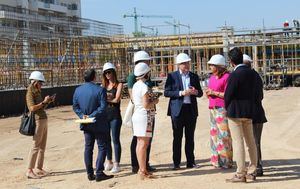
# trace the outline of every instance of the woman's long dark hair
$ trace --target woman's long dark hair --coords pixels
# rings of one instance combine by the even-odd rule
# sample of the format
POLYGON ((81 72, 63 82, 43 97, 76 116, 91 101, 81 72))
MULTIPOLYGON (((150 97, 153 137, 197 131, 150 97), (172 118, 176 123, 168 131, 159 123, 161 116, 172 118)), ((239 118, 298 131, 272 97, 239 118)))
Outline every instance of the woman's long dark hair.
POLYGON ((107 88, 109 84, 109 81, 106 77, 106 71, 111 71, 113 77, 114 83, 113 88, 117 88, 117 87, 119 83, 119 80, 118 82, 116 71, 114 69, 110 69, 105 71, 104 71, 102 75, 102 86, 105 88, 107 88))

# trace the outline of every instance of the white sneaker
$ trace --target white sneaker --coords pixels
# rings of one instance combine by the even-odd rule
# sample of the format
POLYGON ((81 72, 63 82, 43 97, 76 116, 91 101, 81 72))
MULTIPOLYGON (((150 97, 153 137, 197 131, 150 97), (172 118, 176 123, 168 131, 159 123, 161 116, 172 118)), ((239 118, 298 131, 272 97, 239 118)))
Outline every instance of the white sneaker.
POLYGON ((118 165, 114 165, 110 172, 113 173, 117 173, 121 171, 120 166, 118 165))
POLYGON ((113 164, 111 163, 105 163, 104 165, 104 169, 105 171, 109 171, 113 168, 113 164))

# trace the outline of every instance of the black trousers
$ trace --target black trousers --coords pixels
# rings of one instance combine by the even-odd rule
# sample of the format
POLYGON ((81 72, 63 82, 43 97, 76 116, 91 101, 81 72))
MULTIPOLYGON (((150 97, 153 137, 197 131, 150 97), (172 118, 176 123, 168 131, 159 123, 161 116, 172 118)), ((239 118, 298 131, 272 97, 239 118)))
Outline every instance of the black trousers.
POLYGON ((194 135, 197 117, 193 115, 191 105, 187 105, 185 103, 182 107, 180 114, 178 117, 171 117, 172 121, 173 135, 173 160, 174 166, 179 166, 181 162, 181 152, 182 144, 183 132, 184 130, 185 138, 185 151, 187 162, 187 166, 191 166, 196 163, 195 162, 194 149, 194 135))
POLYGON ((258 169, 262 169, 262 163, 261 146, 261 138, 263 127, 263 123, 255 123, 257 124, 253 124, 253 131, 256 144, 257 150, 257 155, 258 159, 257 166, 258 169))
MULTIPOLYGON (((131 166, 133 167, 137 167, 137 168, 139 167, 136 153, 137 139, 137 137, 135 136, 133 136, 130 148, 131 152, 131 166)), ((151 146, 153 135, 152 133, 152 136, 149 142, 149 146, 148 146, 147 150, 146 165, 149 166, 149 162, 151 146)), ((154 134, 154 131, 155 119, 153 122, 153 127, 152 131, 154 134)))

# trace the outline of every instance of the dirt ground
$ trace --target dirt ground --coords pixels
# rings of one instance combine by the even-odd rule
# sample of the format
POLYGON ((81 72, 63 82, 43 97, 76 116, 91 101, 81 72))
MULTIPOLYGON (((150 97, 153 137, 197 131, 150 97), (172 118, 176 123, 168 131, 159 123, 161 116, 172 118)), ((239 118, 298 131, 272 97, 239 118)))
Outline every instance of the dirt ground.
MULTIPOLYGON (((204 189, 209 188, 246 188, 295 189, 300 188, 300 114, 300 88, 287 88, 279 91, 265 91, 264 105, 269 122, 264 127, 262 139, 262 147, 265 172, 265 176, 259 177, 255 183, 238 184, 226 183, 225 179, 231 177, 235 169, 225 170, 214 169, 209 162, 210 153, 209 146, 208 101, 205 96, 198 100, 199 112, 195 134, 195 156, 200 168, 196 169, 183 169, 176 171, 171 170, 172 164, 172 131, 170 119, 166 114, 168 99, 162 97, 158 106, 155 131, 151 154, 151 164, 157 168, 157 179, 142 181, 130 172, 130 142, 132 134, 131 128, 123 127, 121 131, 122 154, 121 163, 122 171, 109 180, 96 183, 87 180, 83 159, 83 135, 75 121, 76 117, 72 110, 71 106, 60 107, 47 110, 49 117, 49 126, 47 146, 45 158, 45 169, 51 172, 50 176, 37 180, 30 180, 25 177, 28 153, 32 142, 32 137, 21 136, 18 132, 20 117, 15 117, 0 119, 0 188, 29 188, 33 189, 42 188, 70 188, 74 189, 91 188, 141 188, 145 189, 198 188, 204 189)), ((124 113, 128 100, 122 100, 122 112, 124 113)), ((185 155, 182 154, 183 159, 182 167, 185 167, 185 155)))

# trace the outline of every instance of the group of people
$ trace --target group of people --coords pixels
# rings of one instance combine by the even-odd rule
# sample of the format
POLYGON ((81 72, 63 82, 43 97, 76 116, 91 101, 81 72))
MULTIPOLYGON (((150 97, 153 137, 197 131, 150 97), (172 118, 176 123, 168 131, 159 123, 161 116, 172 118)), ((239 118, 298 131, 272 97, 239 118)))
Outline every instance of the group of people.
MULTIPOLYGON (((190 71, 191 58, 184 52, 177 55, 175 64, 178 70, 168 74, 165 85, 164 96, 169 98, 167 114, 171 119, 173 134, 173 170, 181 169, 181 155, 183 132, 185 137, 186 168, 198 168, 194 154, 194 136, 198 111, 197 99, 205 94, 209 98, 211 163, 216 168, 226 169, 233 167, 233 156, 237 164, 237 170, 233 177, 226 181, 231 182, 243 182, 256 180, 256 176, 263 176, 261 157, 260 142, 263 124, 267 121, 262 107, 263 91, 263 85, 260 76, 251 66, 252 60, 248 55, 243 54, 239 48, 233 48, 228 54, 229 61, 234 68, 232 72, 228 73, 225 58, 219 54, 212 56, 208 63, 212 73, 207 89, 202 91, 198 75, 190 71), (250 160, 249 168, 245 168, 245 159, 244 140, 247 144, 250 160)), ((103 65, 102 85, 96 84, 96 71, 92 69, 87 70, 84 75, 85 83, 76 88, 73 97, 73 109, 80 119, 94 118, 95 122, 87 124, 81 124, 79 128, 83 131, 85 140, 84 159, 88 179, 100 181, 112 178, 114 176, 105 174, 103 170, 117 173, 121 170, 120 166, 121 152, 120 133, 122 122, 120 103, 123 86, 117 79, 116 68, 112 63, 108 62, 103 65), (95 173, 93 167, 93 149, 97 140, 98 152, 95 173), (115 159, 113 163, 111 141, 113 141, 115 159)), ((152 138, 154 133, 156 105, 159 101, 158 97, 152 93, 153 83, 150 78, 151 70, 150 62, 151 58, 146 51, 139 51, 134 54, 134 72, 128 75, 128 88, 131 102, 135 105, 132 117, 133 136, 130 148, 132 172, 138 174, 141 179, 147 179, 156 178, 153 174, 155 168, 150 165, 149 161, 152 138)), ((34 145, 31 151, 28 169, 26 174, 28 178, 39 178, 48 174, 43 168, 43 159, 47 136, 47 117, 44 110, 49 103, 55 100, 47 95, 43 100, 40 93, 42 84, 45 80, 40 71, 36 78, 33 71, 31 79, 31 84, 28 88, 26 97, 29 110, 36 113, 37 118, 37 132, 33 138, 34 145), (32 171, 36 164, 37 171, 32 171), (39 155, 37 162, 35 157, 39 155)))

